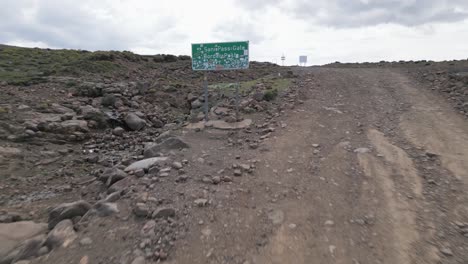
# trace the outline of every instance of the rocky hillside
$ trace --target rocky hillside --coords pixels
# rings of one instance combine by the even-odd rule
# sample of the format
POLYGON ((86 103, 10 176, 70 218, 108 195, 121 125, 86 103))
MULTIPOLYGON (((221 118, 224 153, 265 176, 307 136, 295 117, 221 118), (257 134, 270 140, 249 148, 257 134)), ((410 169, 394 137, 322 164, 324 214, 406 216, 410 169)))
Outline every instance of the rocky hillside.
MULTIPOLYGON (((1 46, 0 51, 0 195, 0 243, 10 245, 0 250, 0 263, 14 263, 23 259, 35 259, 44 263, 67 263, 58 249, 66 246, 80 237, 79 246, 88 247, 92 243, 103 263, 116 263, 115 252, 121 250, 122 257, 135 258, 134 254, 122 250, 139 249, 137 256, 147 254, 147 258, 156 261, 166 259, 174 249, 174 243, 186 230, 191 223, 190 209, 193 201, 179 200, 182 191, 174 192, 175 188, 187 188, 187 194, 195 188, 186 182, 201 182, 213 184, 233 181, 229 176, 208 178, 186 154, 192 153, 202 160, 203 155, 180 135, 182 127, 199 132, 205 125, 196 122, 202 119, 204 99, 202 86, 204 73, 192 71, 190 57, 167 55, 142 56, 127 52, 92 52, 72 50, 31 49, 1 46), (99 225, 125 226, 129 233, 107 253, 101 253, 110 246, 97 237, 107 237, 107 229, 99 225), (25 230, 16 237, 7 236, 11 230, 25 230), (141 230, 146 234, 135 236, 141 230)), ((266 63, 252 62, 248 71, 206 73, 209 85, 210 126, 223 130, 246 129, 253 136, 249 118, 236 123, 234 92, 235 83, 239 81, 241 116, 253 118, 260 114, 272 115, 286 108, 297 99, 297 94, 291 93, 295 80, 290 69, 266 63)), ((234 169, 237 176, 254 170, 249 166, 244 164, 234 169)), ((263 136, 269 133, 268 127, 260 126, 257 132, 263 136)), ((258 147, 257 140, 245 139, 252 149, 258 147)), ((196 203, 203 206, 208 202, 199 195, 196 203)), ((75 254, 82 254, 81 250, 75 248, 75 254)), ((70 258, 73 253, 63 253, 70 258)), ((239 144, 231 140, 230 145, 239 144)))

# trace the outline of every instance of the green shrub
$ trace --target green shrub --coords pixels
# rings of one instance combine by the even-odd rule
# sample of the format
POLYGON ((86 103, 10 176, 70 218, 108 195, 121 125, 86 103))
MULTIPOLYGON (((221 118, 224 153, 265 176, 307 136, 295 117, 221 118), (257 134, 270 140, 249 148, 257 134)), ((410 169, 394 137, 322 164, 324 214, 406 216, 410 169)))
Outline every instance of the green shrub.
POLYGON ((271 101, 275 99, 278 95, 278 90, 276 89, 270 89, 266 91, 264 95, 264 100, 269 101, 271 101))

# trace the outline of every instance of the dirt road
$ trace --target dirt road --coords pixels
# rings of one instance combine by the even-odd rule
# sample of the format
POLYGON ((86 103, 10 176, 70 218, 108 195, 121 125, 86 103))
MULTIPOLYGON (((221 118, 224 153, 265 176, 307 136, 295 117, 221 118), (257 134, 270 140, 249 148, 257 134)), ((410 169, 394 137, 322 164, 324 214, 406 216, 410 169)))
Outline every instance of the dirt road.
POLYGON ((298 86, 304 102, 271 121, 279 129, 256 150, 238 150, 231 155, 242 155, 242 159, 258 159, 254 176, 242 177, 240 185, 220 188, 211 196, 217 206, 196 212, 196 219, 202 219, 187 236, 170 263, 248 263, 252 264, 281 263, 370 263, 468 263, 468 239, 463 234, 467 227, 468 215, 468 122, 451 108, 445 100, 430 92, 398 70, 382 69, 340 69, 309 68, 296 70, 300 76, 298 86))

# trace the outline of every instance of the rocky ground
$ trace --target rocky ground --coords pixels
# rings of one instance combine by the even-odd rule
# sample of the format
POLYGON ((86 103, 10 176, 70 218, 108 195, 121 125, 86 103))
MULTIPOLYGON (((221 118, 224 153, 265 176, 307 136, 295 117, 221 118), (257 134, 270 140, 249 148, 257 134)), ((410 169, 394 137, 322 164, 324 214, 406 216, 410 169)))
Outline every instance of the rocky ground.
MULTIPOLYGON (((11 64, 2 64, 3 77, 0 110, 0 263, 236 263, 468 263, 468 125, 466 121, 468 86, 464 61, 440 63, 426 62, 334 65, 306 68, 291 68, 253 62, 248 71, 208 73, 210 122, 203 122, 202 73, 191 71, 188 58, 167 55, 141 56, 128 53, 87 53, 80 59, 60 54, 59 70, 39 75, 14 59, 26 51, 8 51, 11 64), (234 84, 240 82, 240 120, 235 116, 234 84), (21 84, 12 80, 13 67, 26 71, 21 84), (105 73, 90 71, 97 63, 111 62, 105 73), (76 62, 87 67, 70 70, 76 62)), ((34 51, 41 56, 53 51, 34 51)))

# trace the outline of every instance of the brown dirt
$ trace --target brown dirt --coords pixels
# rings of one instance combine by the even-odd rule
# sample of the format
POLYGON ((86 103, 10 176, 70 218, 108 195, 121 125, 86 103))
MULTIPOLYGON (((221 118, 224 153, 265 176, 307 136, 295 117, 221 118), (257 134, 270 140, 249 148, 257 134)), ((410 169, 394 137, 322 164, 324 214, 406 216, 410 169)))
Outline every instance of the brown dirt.
MULTIPOLYGON (((237 133, 213 130, 196 131, 185 129, 179 132, 192 148, 171 155, 172 160, 188 159, 189 163, 185 168, 189 177, 186 183, 174 183, 175 175, 159 180, 154 189, 148 189, 145 182, 137 182, 131 194, 119 201, 120 214, 115 217, 97 219, 78 231, 80 237, 89 236, 94 241, 91 247, 80 247, 76 242, 67 249, 57 250, 31 263, 78 263, 86 256, 90 263, 132 263, 134 253, 142 239, 139 233, 146 220, 135 218, 130 211, 136 199, 145 193, 157 198, 159 204, 172 206, 177 210, 176 228, 168 231, 177 237, 166 263, 237 263, 241 264, 318 263, 387 264, 468 263, 468 238, 460 233, 458 223, 468 223, 468 121, 453 109, 447 101, 399 69, 307 68, 295 68, 298 77, 290 92, 292 97, 285 96, 278 99, 276 112, 251 114, 255 127, 237 133), (253 174, 244 173, 241 177, 233 177, 232 164, 255 164, 253 174), (207 184, 202 182, 203 176, 232 176, 233 183, 207 184), (259 139, 265 126, 276 128, 264 141, 259 139), (193 201, 198 198, 207 198, 207 207, 196 207, 193 201), (249 142, 260 141, 259 149, 249 149, 249 142), (448 247, 454 254, 448 255, 440 251, 448 247)), ((76 200, 79 195, 75 192, 67 199, 76 200)), ((81 194, 89 187, 82 186, 81 194)), ((42 204, 52 204, 57 201, 49 201, 42 204)))
POLYGON ((287 123, 287 128, 277 132, 274 137, 264 142, 264 151, 243 153, 243 157, 256 157, 261 160, 254 177, 242 179, 240 183, 242 190, 222 203, 231 210, 207 210, 206 214, 215 214, 216 221, 209 223, 185 242, 186 246, 178 250, 171 263, 465 263, 468 259, 468 241, 457 232, 454 222, 467 222, 466 194, 468 154, 468 123, 443 100, 431 93, 422 94, 426 89, 398 71, 387 69, 297 69, 301 74, 299 85, 307 95, 305 102, 272 123, 287 123), (448 246, 453 252, 453 256, 446 256, 438 250, 448 246), (370 150, 366 153, 356 153, 352 150, 364 147, 370 150), (425 152, 436 154, 438 158, 430 159, 425 152), (209 229, 209 237, 202 235, 209 229), (318 149, 311 144, 319 144, 318 149))

